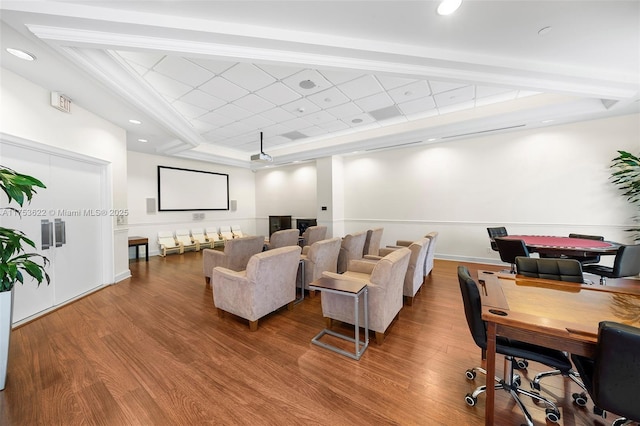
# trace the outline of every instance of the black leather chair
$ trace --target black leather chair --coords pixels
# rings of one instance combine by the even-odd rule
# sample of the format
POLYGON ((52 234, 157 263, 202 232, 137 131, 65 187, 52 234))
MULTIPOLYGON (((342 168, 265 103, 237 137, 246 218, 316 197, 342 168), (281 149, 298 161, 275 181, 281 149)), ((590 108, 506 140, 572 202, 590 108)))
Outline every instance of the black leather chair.
POLYGON ((529 257, 529 252, 524 242, 525 241, 514 239, 507 239, 497 237, 495 240, 501 260, 511 264, 511 268, 510 272, 514 274, 516 273, 515 266, 515 261, 516 257, 520 256, 525 257, 529 257))
MULTIPOLYGON (((563 352, 536 345, 505 338, 498 337, 496 344, 496 352, 503 355, 505 360, 504 371, 504 379, 496 379, 495 388, 508 392, 522 411, 529 426, 534 426, 530 413, 520 400, 520 394, 527 396, 538 402, 546 404, 546 419, 556 423, 560 418, 560 413, 555 403, 535 392, 528 391, 519 387, 520 377, 514 375, 515 356, 538 362, 563 371, 569 371, 572 366, 570 360, 563 352)), ((482 307, 479 289, 465 266, 458 266, 457 273, 464 306, 465 314, 470 331, 475 343, 485 353, 487 346, 486 324, 482 319, 482 307)), ((476 404, 478 395, 486 391, 486 385, 479 387, 472 393, 466 395, 465 400, 468 405, 472 406, 476 404)), ((477 367, 466 371, 467 378, 471 380, 475 379, 477 370, 485 375, 487 370, 477 367)))
POLYGON ((594 412, 605 417, 607 411, 624 417, 615 420, 612 425, 622 425, 629 421, 640 422, 640 405, 639 401, 640 389, 640 328, 609 321, 603 321, 599 325, 597 348, 594 359, 572 355, 572 359, 585 384, 594 403, 594 412))
POLYGON ((573 259, 545 258, 535 258, 518 256, 515 260, 517 274, 528 277, 545 279, 578 283, 583 283, 584 281, 581 263, 577 260, 573 259))
MULTIPOLYGON (((600 262, 600 258, 601 257, 598 255, 587 257, 569 256, 566 257, 570 259, 575 259, 579 261, 584 265, 589 264, 595 264, 600 262)), ((589 239, 591 240, 604 241, 604 236, 589 235, 585 234, 569 233, 569 238, 589 239)))
POLYGON ((606 284, 606 278, 620 278, 638 275, 640 272, 640 245, 623 245, 618 250, 615 258, 613 267, 598 264, 592 265, 584 265, 583 270, 585 272, 595 274, 600 276, 600 284, 606 284))
POLYGON ((498 237, 509 236, 505 227, 488 227, 487 229, 490 240, 491 248, 495 251, 499 251, 495 242, 495 238, 498 237))

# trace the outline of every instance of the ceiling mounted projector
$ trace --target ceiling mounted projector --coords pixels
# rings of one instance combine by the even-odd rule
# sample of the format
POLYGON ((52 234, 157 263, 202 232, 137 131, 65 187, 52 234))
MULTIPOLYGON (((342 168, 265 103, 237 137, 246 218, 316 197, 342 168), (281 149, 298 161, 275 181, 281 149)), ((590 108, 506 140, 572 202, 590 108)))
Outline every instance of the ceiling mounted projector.
POLYGON ((263 132, 260 132, 260 153, 251 156, 251 161, 258 162, 272 162, 273 158, 269 155, 263 152, 263 132))

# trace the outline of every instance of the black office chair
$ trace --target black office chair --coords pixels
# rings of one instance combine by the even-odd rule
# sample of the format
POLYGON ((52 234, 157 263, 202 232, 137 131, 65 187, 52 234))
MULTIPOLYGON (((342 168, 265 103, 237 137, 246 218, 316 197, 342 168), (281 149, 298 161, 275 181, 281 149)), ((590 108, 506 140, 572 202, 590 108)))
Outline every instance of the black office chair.
MULTIPOLYGON (((600 255, 593 256, 586 257, 572 256, 565 256, 570 259, 575 259, 584 265, 589 264, 596 264, 600 262, 600 255)), ((569 238, 587 239, 600 241, 604 241, 604 237, 602 236, 591 235, 583 234, 570 233, 569 238)))
POLYGON ((582 378, 594 403, 594 412, 606 418, 606 410, 624 417, 615 420, 612 424, 617 426, 632 422, 640 422, 640 404, 638 398, 640 391, 640 328, 609 321, 604 321, 599 324, 598 339, 595 356, 592 360, 582 356, 572 355, 572 359, 582 378))
MULTIPOLYGON (((518 256, 516 259, 516 268, 517 274, 528 277, 569 282, 580 284, 584 282, 581 263, 574 259, 538 258, 524 257, 518 256)), ((587 389, 580 379, 579 373, 571 369, 567 370, 555 369, 554 370, 538 373, 533 379, 530 384, 532 389, 537 390, 541 389, 540 382, 543 378, 559 375, 570 378, 573 381, 586 392, 587 389)), ((580 406, 586 406, 588 399, 585 393, 577 394, 573 394, 574 403, 580 406)))
MULTIPOLYGON (((504 355, 504 379, 496 379, 495 388, 509 392, 516 403, 522 411, 529 426, 533 426, 531 415, 521 401, 519 394, 526 395, 534 400, 546 404, 546 417, 549 421, 558 422, 560 418, 560 413, 555 403, 535 392, 528 391, 519 387, 520 377, 514 375, 515 356, 542 363, 556 369, 567 371, 571 369, 571 363, 568 357, 562 352, 544 347, 515 340, 498 337, 496 343, 496 353, 504 355)), ((463 300, 466 319, 475 343, 485 353, 487 346, 486 324, 482 319, 482 307, 480 293, 475 282, 471 277, 468 270, 465 266, 458 266, 458 278, 463 300)), ((486 385, 478 387, 473 393, 465 395, 465 402, 472 407, 476 404, 478 395, 486 391, 486 385)), ((467 378, 471 380, 475 379, 477 370, 486 375, 486 370, 477 367, 466 371, 467 378)))
POLYGON ((640 245, 622 245, 618 250, 616 254, 613 267, 598 264, 592 265, 584 265, 583 270, 585 272, 592 273, 600 276, 600 284, 606 284, 606 278, 620 278, 638 275, 640 272, 640 245))
POLYGON ((515 260, 517 256, 529 257, 529 252, 523 240, 499 238, 498 236, 495 240, 501 260, 511 264, 510 273, 514 274, 516 273, 515 266, 515 260))
POLYGON ((487 229, 490 240, 491 248, 495 251, 499 251, 495 242, 495 238, 498 237, 509 236, 505 227, 488 227, 487 229))
POLYGON ((515 260, 517 274, 528 277, 545 279, 578 283, 583 283, 584 281, 581 263, 577 260, 573 259, 545 258, 536 258, 517 256, 515 260))

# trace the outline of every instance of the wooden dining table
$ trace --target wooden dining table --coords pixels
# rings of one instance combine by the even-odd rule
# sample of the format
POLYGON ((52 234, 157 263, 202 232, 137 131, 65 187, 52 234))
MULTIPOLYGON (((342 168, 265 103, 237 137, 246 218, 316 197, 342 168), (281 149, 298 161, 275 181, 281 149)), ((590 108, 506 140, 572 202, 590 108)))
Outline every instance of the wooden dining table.
MULTIPOLYGON (((608 320, 640 327, 640 286, 624 286, 626 287, 586 285, 566 282, 523 277, 518 275, 505 275, 484 271, 478 271, 478 282, 483 308, 482 318, 487 323, 487 356, 486 363, 487 377, 495 377, 496 337, 501 336, 544 346, 578 355, 593 357, 597 341, 598 326, 601 321, 608 320)), ((486 400, 485 424, 491 426, 494 422, 495 388, 487 385, 486 400)))

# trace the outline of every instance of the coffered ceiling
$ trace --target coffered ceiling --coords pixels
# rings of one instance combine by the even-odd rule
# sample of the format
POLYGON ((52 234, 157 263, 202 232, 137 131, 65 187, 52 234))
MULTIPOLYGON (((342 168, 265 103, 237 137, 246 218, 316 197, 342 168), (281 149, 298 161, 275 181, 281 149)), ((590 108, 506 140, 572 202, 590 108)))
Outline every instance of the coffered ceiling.
POLYGON ((265 166, 248 160, 260 150, 259 133, 264 133, 264 151, 273 156, 275 165, 349 152, 446 141, 475 136, 639 111, 640 69, 640 1, 466 1, 453 16, 436 15, 436 1, 2 1, 2 65, 51 90, 61 91, 79 105, 127 129, 128 149, 254 168, 265 166), (7 55, 6 47, 23 48, 39 58, 30 64, 7 55), (143 122, 133 126, 128 119, 143 122))

